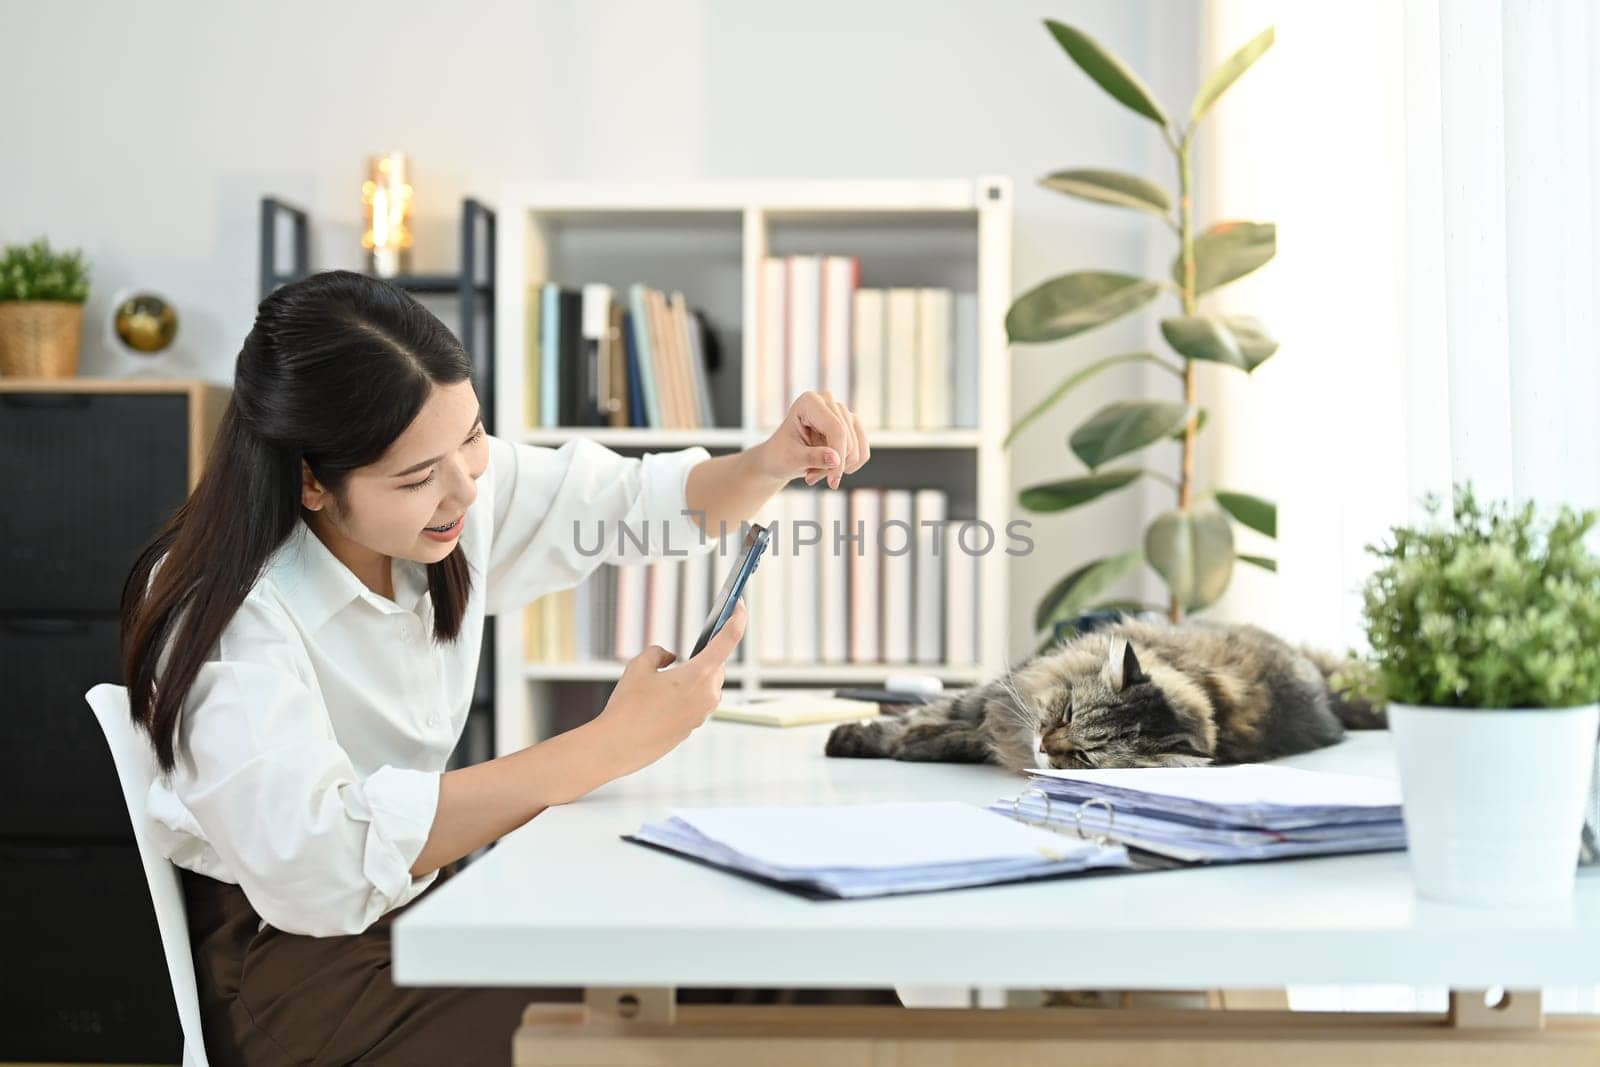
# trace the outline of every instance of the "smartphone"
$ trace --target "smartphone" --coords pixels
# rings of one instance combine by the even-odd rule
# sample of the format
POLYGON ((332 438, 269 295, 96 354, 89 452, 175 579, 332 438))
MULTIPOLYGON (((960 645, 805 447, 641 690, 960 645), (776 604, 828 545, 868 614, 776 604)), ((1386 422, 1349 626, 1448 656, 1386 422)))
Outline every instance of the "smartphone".
POLYGON ((769 530, 758 524, 752 524, 744 539, 739 557, 729 572, 713 603, 713 607, 691 652, 690 657, 698 654, 729 619, 750 577, 754 572, 770 538, 769 530))

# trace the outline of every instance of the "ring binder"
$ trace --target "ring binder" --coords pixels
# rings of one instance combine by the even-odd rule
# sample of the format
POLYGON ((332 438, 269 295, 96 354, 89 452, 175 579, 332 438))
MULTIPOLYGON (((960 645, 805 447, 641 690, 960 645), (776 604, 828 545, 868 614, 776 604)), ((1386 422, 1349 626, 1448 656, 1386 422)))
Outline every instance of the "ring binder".
POLYGON ((1080 838, 1085 838, 1082 823, 1085 808, 1092 805, 1102 806, 1106 812, 1107 824, 1105 831, 1094 838, 1094 843, 1101 846, 1106 846, 1112 842, 1115 825, 1115 809, 1111 802, 1099 797, 1094 797, 1081 802, 1078 806, 1074 816, 1076 832, 1080 838))
MULTIPOLYGON (((1101 797, 1092 797, 1078 804, 1074 817, 1074 832, 1079 839, 1092 840, 1094 844, 1104 847, 1114 843, 1115 809, 1111 802, 1101 797), (1084 833, 1083 820, 1085 808, 1093 805, 1105 809, 1107 821, 1106 829, 1092 838, 1084 833)), ((1012 816, 1023 823, 1062 833, 1066 832, 1051 821, 1052 800, 1050 794, 1037 788, 1031 788, 1021 792, 1011 800, 1012 816), (1022 799, 1030 795, 1037 795, 1043 799, 1045 811, 1041 820, 1032 820, 1022 815, 1020 807, 1022 799)))

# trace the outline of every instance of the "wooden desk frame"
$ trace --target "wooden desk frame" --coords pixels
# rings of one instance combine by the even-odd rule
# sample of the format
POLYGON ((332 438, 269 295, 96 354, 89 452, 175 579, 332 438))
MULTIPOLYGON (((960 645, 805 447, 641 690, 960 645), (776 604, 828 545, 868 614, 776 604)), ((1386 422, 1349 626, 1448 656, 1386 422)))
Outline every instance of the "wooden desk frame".
POLYGON ((671 988, 590 989, 585 1006, 530 1004, 514 1038, 513 1061, 518 1067, 832 1067, 1070 1067, 1271 1067, 1291 1063, 1298 1067, 1398 1064, 1414 1067, 1501 1065, 1562 1067, 1600 1062, 1600 1017, 1545 1017, 1538 993, 1509 992, 1495 1008, 1485 1004, 1483 991, 1454 991, 1449 1013, 1293 1013, 1281 1010, 917 1009, 870 1006, 761 1006, 677 1005, 671 988))

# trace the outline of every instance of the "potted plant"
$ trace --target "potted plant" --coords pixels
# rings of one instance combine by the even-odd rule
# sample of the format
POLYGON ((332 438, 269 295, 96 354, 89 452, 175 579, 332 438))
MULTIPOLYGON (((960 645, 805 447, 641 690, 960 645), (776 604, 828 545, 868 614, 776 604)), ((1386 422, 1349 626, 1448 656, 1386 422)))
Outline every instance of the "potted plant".
POLYGON ((88 293, 88 272, 80 250, 54 252, 43 237, 27 245, 8 245, 0 255, 0 375, 11 377, 72 377, 77 371, 83 305, 88 293))
POLYGON ((1107 595, 1125 578, 1148 564, 1168 587, 1166 613, 1175 622, 1216 602, 1228 588, 1236 560, 1275 572, 1275 559, 1237 551, 1233 523, 1276 538, 1276 503, 1251 493, 1200 485, 1195 468, 1197 438, 1209 417, 1197 404, 1199 374, 1253 374, 1279 347, 1258 318, 1208 310, 1207 297, 1274 259, 1277 230, 1272 222, 1223 218, 1203 228, 1195 215, 1194 158, 1198 131, 1216 103, 1275 43, 1273 27, 1262 30, 1207 76, 1186 110, 1169 110, 1115 53, 1076 27, 1046 19, 1045 28, 1074 64, 1113 99, 1156 127, 1170 152, 1175 189, 1142 176, 1098 168, 1063 168, 1040 179, 1043 188, 1096 204, 1136 211, 1163 223, 1174 239, 1170 277, 1148 278, 1112 271, 1072 271, 1048 280, 1016 298, 1006 316, 1007 339, 1014 345, 1052 345, 1102 327, 1165 297, 1176 303, 1159 322, 1168 351, 1115 353, 1074 369, 1019 419, 1004 441, 1006 447, 1090 378, 1114 366, 1142 363, 1166 370, 1167 397, 1120 400, 1095 411, 1069 435, 1067 446, 1086 471, 1023 489, 1018 502, 1032 512, 1053 513, 1079 507, 1148 478, 1172 488, 1175 506, 1151 520, 1139 542, 1114 555, 1081 563, 1052 585, 1036 604, 1035 629, 1048 635, 1084 616, 1157 607, 1107 595), (1179 443, 1175 472, 1133 457, 1170 440, 1179 443))
POLYGON ((1393 529, 1391 543, 1369 549, 1381 560, 1364 591, 1364 618, 1373 658, 1372 680, 1387 700, 1402 790, 1413 874, 1419 896, 1458 903, 1519 904, 1560 900, 1572 892, 1586 801, 1595 762, 1600 696, 1600 561, 1584 544, 1598 514, 1563 507, 1548 521, 1537 518, 1533 506, 1481 505, 1468 486, 1455 492, 1450 522, 1438 523, 1439 500, 1428 500, 1429 526, 1393 529))

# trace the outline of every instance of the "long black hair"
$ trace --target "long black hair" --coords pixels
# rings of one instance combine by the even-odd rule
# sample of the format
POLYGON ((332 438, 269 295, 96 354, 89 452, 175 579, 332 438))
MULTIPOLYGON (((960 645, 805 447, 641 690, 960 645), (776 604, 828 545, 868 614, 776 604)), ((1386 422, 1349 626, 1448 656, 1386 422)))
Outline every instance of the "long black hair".
MULTIPOLYGON (((149 733, 163 771, 174 768, 178 716, 199 671, 267 563, 301 520, 302 459, 319 482, 340 501, 350 472, 376 462, 417 416, 434 386, 454 384, 471 378, 471 361, 449 330, 409 295, 387 283, 346 271, 330 271, 281 287, 263 300, 237 358, 234 387, 201 478, 192 495, 138 558, 124 586, 121 603, 121 661, 133 717, 149 733)), ((427 568, 436 639, 452 642, 459 633, 471 585, 466 563, 459 549, 427 568)))

